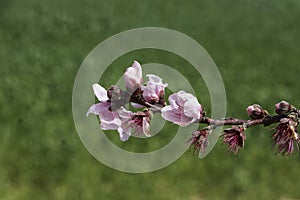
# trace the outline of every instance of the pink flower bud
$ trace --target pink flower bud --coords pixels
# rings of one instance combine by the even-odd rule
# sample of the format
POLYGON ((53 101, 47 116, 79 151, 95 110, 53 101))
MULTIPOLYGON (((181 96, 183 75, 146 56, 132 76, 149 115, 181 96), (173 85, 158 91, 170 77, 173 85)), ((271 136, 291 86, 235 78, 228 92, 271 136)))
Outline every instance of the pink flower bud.
POLYGON ((275 105, 275 112, 278 114, 283 115, 287 114, 291 111, 292 107, 289 103, 285 101, 282 101, 278 103, 275 105))
POLYGON ((253 119, 261 119, 265 117, 266 113, 261 106, 257 104, 252 104, 254 105, 248 106, 247 111, 249 117, 253 119))
POLYGON ((165 95, 164 89, 169 85, 165 83, 163 83, 161 78, 155 75, 150 74, 146 76, 150 79, 149 80, 146 87, 144 89, 143 93, 143 97, 145 100, 146 101, 151 104, 155 104, 159 102, 160 100, 164 98, 164 93, 165 95))
POLYGON ((108 96, 110 103, 111 101, 111 105, 110 110, 114 111, 121 107, 122 106, 124 106, 127 102, 126 100, 125 102, 123 98, 122 100, 123 95, 122 97, 123 92, 122 91, 118 86, 114 85, 112 85, 107 91, 107 98, 108 96))
POLYGON ((135 60, 131 67, 127 68, 126 72, 124 73, 124 77, 125 85, 127 89, 129 92, 133 92, 137 89, 141 87, 143 82, 142 75, 142 69, 140 64, 136 61, 135 60))
POLYGON ((110 100, 114 101, 115 100, 120 100, 122 97, 122 90, 117 86, 116 85, 112 85, 107 91, 107 96, 110 100))

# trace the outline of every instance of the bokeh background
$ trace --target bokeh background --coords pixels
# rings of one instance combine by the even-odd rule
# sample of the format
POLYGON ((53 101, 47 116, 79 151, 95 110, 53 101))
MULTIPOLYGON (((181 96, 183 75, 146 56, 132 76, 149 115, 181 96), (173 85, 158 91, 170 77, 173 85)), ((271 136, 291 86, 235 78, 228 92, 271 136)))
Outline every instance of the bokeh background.
MULTIPOLYGON (((237 157, 228 153, 221 139, 207 157, 200 159, 188 151, 178 160, 171 165, 159 171, 143 174, 131 174, 123 173, 107 167, 91 156, 82 144, 76 132, 71 111, 73 83, 75 79, 76 73, 87 54, 100 42, 113 35, 132 28, 150 26, 164 27, 176 30, 188 35, 200 43, 208 52, 214 60, 222 75, 226 89, 228 105, 228 116, 247 118, 245 108, 250 104, 259 103, 273 114, 274 104, 284 99, 299 107, 300 93, 299 87, 300 23, 300 0, 235 0, 167 1, 105 1, 87 0, 83 1, 31 0, 24 1, 18 0, 6 1, 0 0, 0 107, 0 199, 6 200, 35 199, 192 199, 300 199, 299 187, 300 183, 300 157, 296 152, 288 158, 273 153, 270 138, 272 131, 262 127, 255 127, 247 131, 247 138, 245 147, 237 157)), ((191 81, 201 102, 210 110, 209 96, 206 91, 205 84, 190 68, 184 68, 185 61, 165 52, 152 50, 146 50, 129 53, 112 63, 111 69, 114 73, 108 72, 101 82, 105 86, 118 79, 134 58, 143 63, 156 62, 175 67, 191 81)), ((148 140, 134 138, 126 143, 118 142, 118 135, 114 132, 107 133, 111 140, 125 149, 140 152, 158 148, 173 137, 174 126, 167 124, 160 135, 148 140)))

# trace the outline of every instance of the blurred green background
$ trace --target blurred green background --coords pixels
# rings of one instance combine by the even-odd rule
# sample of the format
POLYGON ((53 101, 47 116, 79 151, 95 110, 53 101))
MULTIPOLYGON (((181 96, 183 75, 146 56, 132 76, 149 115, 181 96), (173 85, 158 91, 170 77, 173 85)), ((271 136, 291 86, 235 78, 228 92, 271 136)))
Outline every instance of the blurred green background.
MULTIPOLYGON (((220 140, 213 150, 205 159, 201 160, 191 152, 187 152, 178 160, 171 165, 159 171, 143 174, 129 174, 110 169, 93 158, 83 146, 75 130, 71 108, 73 83, 78 69, 85 57, 98 43, 115 34, 135 27, 155 26, 173 29, 188 35, 201 44, 213 58, 221 73, 226 87, 228 106, 228 116, 246 118, 245 108, 250 104, 259 103, 272 113, 274 104, 284 99, 299 107, 300 93, 299 87, 300 23, 300 0, 240 0, 160 1, 98 1, 94 0, 76 1, 52 1, 48 0, 6 1, 0 0, 0 66, 1 82, 0 103, 1 107, 0 118, 0 199, 8 200, 31 199, 186 199, 194 200, 201 199, 300 199, 299 185, 300 181, 299 165, 300 157, 295 153, 288 158, 279 155, 275 156, 271 146, 269 128, 255 127, 247 131, 246 146, 237 157, 230 154, 220 140)), ((111 79, 116 79, 133 60, 137 59, 143 63, 156 62, 178 67, 185 62, 157 51, 148 50, 129 54, 115 61, 112 66, 122 65, 122 70, 116 70, 111 79)), ((151 150, 151 140, 140 140, 134 138, 127 143, 119 143, 117 134, 109 134, 110 138, 118 144, 138 152, 143 150, 146 143, 151 150)), ((172 132, 173 128, 168 123, 165 132, 158 137, 165 141, 173 137, 172 132)), ((198 78, 194 73, 181 67, 181 71, 190 81, 198 78)), ((200 80, 194 82, 198 97, 201 97, 201 88, 206 85, 200 80)), ((200 101, 205 105, 209 105, 209 95, 204 95, 200 101)), ((105 79, 102 84, 108 88, 110 79, 105 79)))

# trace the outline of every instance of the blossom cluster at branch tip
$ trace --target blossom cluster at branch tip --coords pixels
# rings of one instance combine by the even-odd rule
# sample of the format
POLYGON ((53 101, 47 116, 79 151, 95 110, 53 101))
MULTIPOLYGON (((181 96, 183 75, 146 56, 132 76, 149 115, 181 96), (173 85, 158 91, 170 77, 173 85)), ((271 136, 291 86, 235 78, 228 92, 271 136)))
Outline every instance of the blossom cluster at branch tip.
POLYGON ((100 128, 103 130, 118 130, 120 136, 120 140, 124 141, 128 140, 131 135, 139 136, 144 135, 150 138, 150 123, 152 116, 151 105, 160 104, 162 107, 166 105, 164 99, 165 93, 165 89, 168 85, 167 83, 163 83, 162 79, 158 76, 152 74, 146 75, 149 79, 146 86, 143 86, 142 69, 140 64, 135 60, 132 65, 125 70, 124 77, 126 91, 122 91, 118 86, 112 85, 108 90, 96 83, 92 85, 93 91, 99 102, 90 106, 86 115, 93 114, 98 116, 100 120, 100 128), (131 101, 134 107, 143 108, 142 111, 133 112, 125 109, 125 105, 131 101))

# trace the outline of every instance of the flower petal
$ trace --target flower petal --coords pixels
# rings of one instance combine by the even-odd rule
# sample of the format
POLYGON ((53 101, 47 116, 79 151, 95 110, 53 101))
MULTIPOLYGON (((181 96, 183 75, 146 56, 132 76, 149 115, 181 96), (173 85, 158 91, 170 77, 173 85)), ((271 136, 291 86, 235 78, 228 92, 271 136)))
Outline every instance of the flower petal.
POLYGON ((96 83, 92 85, 93 89, 95 95, 99 101, 106 101, 108 100, 107 93, 106 89, 99 85, 99 84, 96 83))
POLYGON ((158 103, 161 97, 162 98, 164 95, 164 89, 169 85, 167 84, 163 84, 162 79, 158 76, 152 74, 148 74, 146 75, 149 79, 146 86, 143 91, 143 96, 146 101, 153 104, 154 103, 158 103))
POLYGON ((191 98, 187 100, 183 106, 183 109, 184 113, 187 117, 191 117, 195 119, 196 120, 200 120, 201 116, 202 107, 201 106, 198 102, 198 100, 194 97, 195 98, 191 98))
POLYGON ((146 86, 143 92, 143 97, 147 102, 151 103, 152 101, 157 102, 159 101, 159 93, 157 92, 156 85, 152 84, 148 84, 147 87, 146 86))
POLYGON ((124 74, 124 80, 126 88, 131 92, 133 92, 138 88, 142 86, 143 79, 142 78, 142 69, 140 64, 136 61, 135 60, 131 67, 129 67, 127 68, 125 73, 124 74))
POLYGON ((101 107, 101 103, 96 103, 98 104, 94 104, 91 106, 90 107, 87 112, 86 115, 86 116, 90 116, 88 115, 91 114, 91 113, 96 115, 100 115, 102 105, 101 107))
POLYGON ((121 120, 118 118, 114 118, 114 119, 110 121, 102 120, 100 118, 100 126, 102 130, 117 130, 121 125, 121 120))
POLYGON ((177 112, 177 110, 174 110, 171 106, 167 106, 161 109, 162 114, 161 114, 164 119, 168 121, 170 121, 180 126, 182 126, 184 127, 190 124, 195 121, 193 118, 188 117, 183 114, 184 113, 177 112))
POLYGON ((136 71, 136 77, 140 78, 141 80, 142 76, 142 69, 140 63, 138 61, 134 61, 134 64, 133 62, 132 66, 136 71))
POLYGON ((127 141, 129 138, 131 134, 130 132, 130 128, 128 129, 124 129, 120 127, 118 128, 119 136, 121 141, 127 141))
POLYGON ((126 119, 131 119, 133 115, 133 113, 132 112, 127 110, 123 107, 120 107, 117 111, 119 116, 121 117, 119 118, 126 119))
POLYGON ((131 105, 135 108, 143 108, 145 107, 141 105, 136 103, 131 102, 131 105))
POLYGON ((109 109, 111 105, 111 103, 109 102, 102 102, 104 103, 100 103, 99 110, 99 115, 100 119, 104 120, 109 121, 113 120, 116 116, 114 115, 117 115, 113 112, 109 110, 109 109))
POLYGON ((148 77, 149 81, 148 82, 152 83, 163 84, 162 79, 158 76, 151 74, 147 74, 146 77, 148 77))
POLYGON ((142 125, 143 131, 143 132, 147 137, 151 137, 150 132, 150 125, 145 118, 144 116, 142 124, 143 123, 142 125))
POLYGON ((177 94, 171 94, 168 99, 169 102, 171 107, 174 109, 179 109, 179 106, 182 106, 178 103, 180 103, 180 100, 177 94))

